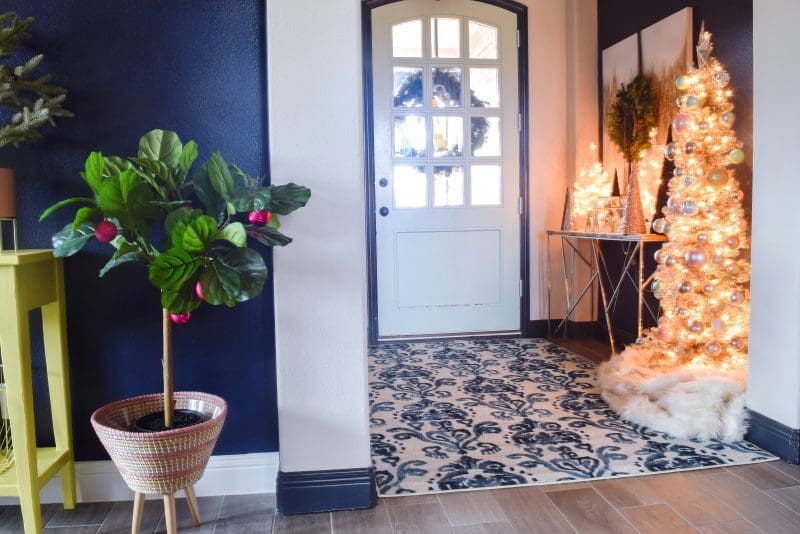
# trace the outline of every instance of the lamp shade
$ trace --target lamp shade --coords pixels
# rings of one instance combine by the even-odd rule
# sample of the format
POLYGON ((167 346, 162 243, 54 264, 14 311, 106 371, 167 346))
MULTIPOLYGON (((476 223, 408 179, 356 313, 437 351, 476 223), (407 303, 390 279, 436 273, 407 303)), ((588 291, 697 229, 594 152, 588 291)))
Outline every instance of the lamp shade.
POLYGON ((15 194, 14 179, 14 170, 10 168, 0 168, 0 218, 15 218, 16 216, 15 194))

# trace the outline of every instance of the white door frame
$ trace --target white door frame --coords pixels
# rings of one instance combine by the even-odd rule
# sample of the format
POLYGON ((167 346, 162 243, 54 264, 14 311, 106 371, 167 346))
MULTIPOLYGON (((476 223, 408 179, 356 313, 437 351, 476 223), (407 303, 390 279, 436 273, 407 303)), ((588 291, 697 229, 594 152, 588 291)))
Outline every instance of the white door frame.
MULTIPOLYGON (((363 93, 365 108, 364 125, 365 176, 367 248, 368 315, 368 341, 372 346, 378 343, 378 307, 376 229, 375 169, 374 150, 374 121, 372 57, 372 9, 403 0, 362 0, 362 47, 363 93)), ((519 133, 519 192, 522 199, 522 207, 520 215, 520 270, 522 282, 522 296, 520 302, 520 331, 524 337, 530 334, 530 275, 529 258, 530 254, 529 223, 528 151, 529 141, 527 15, 527 6, 512 0, 471 0, 502 8, 515 14, 517 18, 519 48, 518 53, 518 107, 521 118, 521 127, 519 133)))

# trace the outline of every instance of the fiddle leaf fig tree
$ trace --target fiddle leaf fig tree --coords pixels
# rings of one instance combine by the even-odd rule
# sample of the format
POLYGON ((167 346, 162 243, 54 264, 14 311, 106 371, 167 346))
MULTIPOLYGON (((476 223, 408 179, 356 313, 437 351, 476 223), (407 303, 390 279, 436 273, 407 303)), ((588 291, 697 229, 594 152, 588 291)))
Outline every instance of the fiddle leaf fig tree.
POLYGON ((267 186, 227 161, 216 151, 192 173, 192 168, 198 156, 198 146, 193 140, 183 144, 176 132, 154 129, 141 138, 137 155, 133 157, 107 156, 93 151, 87 158, 81 175, 91 193, 85 196, 69 198, 53 205, 42 213, 40 221, 67 206, 77 207, 71 222, 52 237, 55 256, 72 256, 94 238, 113 247, 112 256, 98 274, 102 277, 119 265, 134 262, 146 265, 149 282, 160 290, 164 333, 164 427, 170 427, 172 418, 171 321, 180 324, 188 321, 192 311, 203 303, 233 307, 260 294, 267 276, 267 268, 260 251, 249 247, 252 240, 266 246, 285 246, 293 240, 279 231, 279 216, 286 215, 306 205, 310 197, 310 189, 292 183, 278 186, 267 186))

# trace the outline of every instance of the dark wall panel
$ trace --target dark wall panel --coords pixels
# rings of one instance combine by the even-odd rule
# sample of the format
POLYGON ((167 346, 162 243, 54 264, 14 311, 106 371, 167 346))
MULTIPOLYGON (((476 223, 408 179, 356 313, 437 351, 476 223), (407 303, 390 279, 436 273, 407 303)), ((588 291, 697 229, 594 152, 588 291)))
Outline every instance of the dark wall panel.
MULTIPOLYGON (((66 106, 77 114, 37 144, 0 151, 0 165, 15 167, 18 178, 18 204, 21 245, 26 248, 48 248, 50 235, 66 223, 66 213, 41 224, 35 221, 42 210, 57 199, 85 193, 78 173, 89 150, 96 149, 108 154, 133 155, 140 135, 152 128, 175 129, 184 140, 196 139, 204 159, 215 149, 253 175, 268 173, 265 48, 265 2, 261 0, 13 0, 4 2, 1 9, 36 18, 32 48, 47 55, 42 68, 70 91, 66 106)), ((92 411, 107 402, 134 395, 160 391, 160 311, 157 291, 147 283, 145 271, 138 265, 123 266, 100 281, 96 274, 108 256, 109 248, 95 243, 86 252, 65 261, 75 440, 78 460, 104 459, 104 454, 87 421, 92 411)), ((225 397, 231 406, 216 454, 277 450, 273 295, 270 283, 260 297, 235 309, 201 307, 187 326, 175 328, 176 389, 209 391, 225 397)))

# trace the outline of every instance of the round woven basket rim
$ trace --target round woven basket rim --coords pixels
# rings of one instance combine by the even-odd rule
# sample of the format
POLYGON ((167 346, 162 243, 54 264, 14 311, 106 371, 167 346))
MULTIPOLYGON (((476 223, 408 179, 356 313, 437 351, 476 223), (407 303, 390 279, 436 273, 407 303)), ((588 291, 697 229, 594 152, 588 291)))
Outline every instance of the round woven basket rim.
POLYGON ((219 413, 205 421, 191 426, 176 429, 153 432, 141 432, 124 430, 102 423, 100 418, 121 409, 144 402, 163 399, 163 393, 152 394, 137 396, 113 402, 103 406, 95 411, 90 418, 91 424, 101 428, 105 431, 134 440, 150 441, 197 432, 217 424, 219 420, 224 420, 227 414, 228 406, 226 401, 219 396, 207 393, 190 391, 191 392, 174 392, 174 399, 189 399, 196 398, 214 403, 221 408, 219 413))

